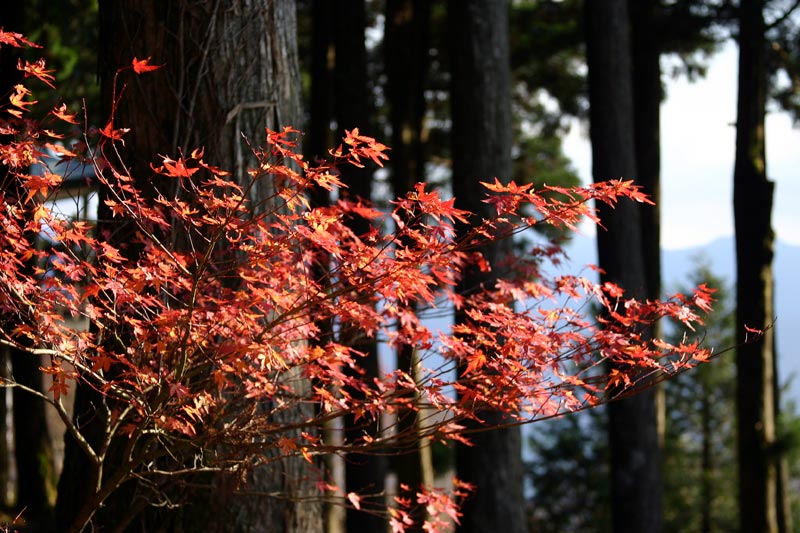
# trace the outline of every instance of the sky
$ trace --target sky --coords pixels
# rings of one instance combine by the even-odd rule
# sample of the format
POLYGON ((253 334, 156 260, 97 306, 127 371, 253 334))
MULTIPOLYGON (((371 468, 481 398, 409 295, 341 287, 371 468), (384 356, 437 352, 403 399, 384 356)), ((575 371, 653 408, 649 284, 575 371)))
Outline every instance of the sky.
MULTIPOLYGON (((661 109, 662 161, 662 196, 661 200, 662 226, 662 248, 673 250, 705 245, 716 239, 733 235, 732 187, 735 144, 737 47, 729 42, 720 52, 712 57, 706 77, 690 83, 684 76, 676 80, 665 77, 667 97, 661 109)), ((793 128, 790 117, 786 113, 770 112, 766 118, 767 174, 776 184, 773 212, 773 224, 778 240, 800 246, 800 128, 793 128)), ((591 181, 591 151, 586 128, 576 124, 565 139, 564 148, 584 182, 591 181)), ((662 66, 668 66, 669 58, 662 59, 662 66)), ((593 228, 585 228, 584 233, 593 234, 593 228)))

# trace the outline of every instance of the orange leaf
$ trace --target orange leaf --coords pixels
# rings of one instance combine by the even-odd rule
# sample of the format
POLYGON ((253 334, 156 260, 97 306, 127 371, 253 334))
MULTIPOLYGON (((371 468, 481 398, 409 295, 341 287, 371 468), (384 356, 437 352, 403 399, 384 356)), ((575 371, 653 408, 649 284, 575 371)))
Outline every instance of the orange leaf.
POLYGON ((487 361, 487 359, 483 352, 477 352, 474 356, 470 358, 468 365, 465 371, 465 374, 468 374, 479 369, 485 365, 487 361))
POLYGON ((61 105, 51 111, 52 115, 61 120, 71 124, 78 124, 75 114, 69 112, 67 108, 66 104, 62 103, 61 105))
POLYGON ((122 140, 122 137, 131 130, 128 128, 121 128, 117 130, 113 129, 113 122, 109 121, 105 127, 99 130, 102 135, 112 140, 122 140))
POLYGON ((135 73, 140 74, 153 71, 160 69, 164 65, 150 65, 149 62, 151 57, 141 60, 134 57, 132 63, 132 67, 135 73))
POLYGON ((56 80, 52 74, 55 70, 45 70, 45 60, 42 58, 32 64, 26 60, 23 66, 21 58, 18 62, 17 69, 25 72, 25 78, 32 77, 36 77, 51 88, 56 89, 52 82, 56 80))
POLYGON ((26 39, 22 34, 13 32, 7 32, 0 28, 0 44, 13 46, 18 48, 22 48, 25 45, 36 48, 41 48, 41 46, 26 39))

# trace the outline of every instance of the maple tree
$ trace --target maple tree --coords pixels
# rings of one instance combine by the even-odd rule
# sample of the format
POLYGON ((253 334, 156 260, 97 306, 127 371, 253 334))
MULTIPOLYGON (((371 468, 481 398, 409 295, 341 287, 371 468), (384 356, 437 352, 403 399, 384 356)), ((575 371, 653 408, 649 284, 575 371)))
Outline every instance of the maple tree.
MULTIPOLYGON (((0 109, 0 161, 9 170, 0 192, 0 301, 1 343, 51 360, 41 371, 51 378, 50 395, 27 389, 52 405, 95 469, 97 484, 70 529, 82 530, 102 503, 127 480, 179 477, 198 472, 244 473, 268 459, 263 450, 280 450, 279 459, 353 453, 370 454, 412 447, 418 439, 469 441, 463 420, 481 421, 481 413, 502 411, 518 424, 582 409, 632 393, 710 356, 696 340, 670 343, 640 334, 653 321, 668 315, 691 327, 700 321, 694 309, 709 309, 712 291, 702 285, 691 295, 676 295, 666 301, 635 301, 612 283, 598 284, 576 275, 545 276, 542 265, 561 260, 557 247, 536 247, 529 256, 508 258, 508 276, 467 295, 456 289, 466 268, 492 269, 477 250, 487 242, 508 238, 535 225, 548 224, 573 229, 583 216, 598 221, 590 200, 613 205, 622 200, 649 201, 632 183, 620 180, 567 189, 486 181, 486 202, 496 210, 493 217, 479 220, 424 183, 394 201, 390 213, 344 197, 329 206, 312 207, 309 200, 315 190, 343 188, 338 169, 345 165, 383 164, 388 148, 353 128, 325 162, 310 163, 297 152, 298 131, 266 131, 263 148, 253 150, 258 162, 242 185, 227 171, 205 162, 203 149, 159 157, 152 172, 173 184, 172 191, 140 191, 116 150, 129 133, 110 116, 105 126, 68 146, 59 130, 77 120, 61 105, 39 122, 26 117, 34 102, 21 84, 0 109), (62 215, 53 202, 63 178, 54 170, 34 175, 30 165, 54 166, 48 150, 58 153, 58 164, 91 163, 114 219, 136 229, 128 245, 115 247, 87 221, 62 215), (396 348, 407 346, 417 350, 422 371, 414 376, 399 368, 366 380, 360 361, 364 356, 344 338, 355 331, 396 348), (92 445, 66 410, 65 399, 76 381, 109 399, 104 438, 92 445), (463 310, 466 319, 445 332, 433 330, 425 318, 453 307, 463 310), (421 414, 416 427, 389 424, 378 434, 357 429, 409 410, 421 414), (328 442, 318 431, 325 423, 347 417, 355 424, 342 442, 328 442), (267 179, 275 195, 256 206, 248 198, 248 189, 267 179), (122 460, 110 460, 111 441, 122 443, 122 460), (76 327, 69 317, 87 320, 90 328, 76 327), (304 418, 281 416, 299 406, 304 418), (470 231, 456 235, 456 224, 470 224, 470 231), (357 231, 349 221, 356 217, 367 222, 357 231), (42 237, 54 245, 46 250, 36 244, 42 237), (592 304, 603 311, 591 317, 592 304), (322 322, 335 325, 321 332, 322 322)), ((425 530, 441 531, 459 517, 457 504, 472 488, 456 480, 451 490, 403 486, 390 506, 367 505, 363 494, 345 493, 320 469, 319 497, 387 517, 394 532, 412 526, 415 507, 426 508, 425 530)), ((27 74, 49 86, 53 79, 43 63, 19 65, 27 74)), ((0 30, 1 45, 28 46, 23 36, 0 30)), ((135 58, 130 68, 143 75, 159 67, 135 58)), ((26 388, 11 379, 4 385, 26 388)))

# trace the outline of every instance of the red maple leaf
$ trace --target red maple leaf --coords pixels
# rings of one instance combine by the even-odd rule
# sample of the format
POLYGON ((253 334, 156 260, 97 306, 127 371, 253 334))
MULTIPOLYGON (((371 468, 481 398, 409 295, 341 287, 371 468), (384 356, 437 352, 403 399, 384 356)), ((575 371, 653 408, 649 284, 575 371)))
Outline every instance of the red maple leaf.
POLYGON ((136 74, 140 74, 157 70, 163 67, 163 65, 150 65, 151 56, 145 59, 140 60, 134 57, 132 61, 132 68, 136 74))
POLYGON ((99 130, 102 135, 112 140, 120 140, 121 142, 123 136, 131 130, 128 128, 113 129, 113 121, 109 121, 105 127, 99 130))
POLYGON ((48 86, 54 89, 55 87, 52 82, 56 80, 52 74, 55 70, 47 70, 45 67, 45 60, 42 58, 32 63, 30 63, 26 60, 23 65, 21 58, 18 62, 17 68, 25 73, 25 78, 32 77, 36 77, 48 86))

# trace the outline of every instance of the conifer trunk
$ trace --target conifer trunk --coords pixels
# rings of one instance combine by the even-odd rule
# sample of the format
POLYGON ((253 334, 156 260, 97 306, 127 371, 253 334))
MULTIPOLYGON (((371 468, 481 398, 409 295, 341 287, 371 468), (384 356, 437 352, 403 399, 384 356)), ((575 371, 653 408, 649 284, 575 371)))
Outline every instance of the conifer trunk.
MULTIPOLYGON (((100 3, 100 73, 103 104, 109 107, 113 101, 113 82, 116 70, 130 65, 133 58, 151 58, 152 64, 165 66, 158 71, 136 78, 129 69, 121 74, 117 87, 128 86, 114 113, 115 127, 130 127, 122 154, 137 184, 147 190, 153 182, 150 164, 161 154, 179 158, 180 152, 205 147, 205 160, 247 179, 246 169, 255 163, 249 148, 242 140, 242 133, 255 147, 264 143, 264 128, 276 129, 300 123, 300 83, 296 43, 295 2, 291 0, 130 0, 100 3)), ((190 494, 173 481, 157 488, 184 507, 145 512, 154 488, 129 480, 93 521, 96 526, 123 527, 127 523, 130 530, 176 530, 309 532, 321 529, 319 505, 300 500, 315 493, 311 469, 301 458, 273 462, 254 470, 243 487, 221 475, 195 480, 213 486, 214 494, 190 494), (277 492, 286 498, 262 496, 277 492)), ((102 471, 90 466, 72 439, 68 439, 64 472, 59 489, 60 524, 69 524, 86 506, 99 475, 104 480, 120 467, 111 456, 102 471)), ((76 421, 97 425, 90 437, 94 443, 100 442, 106 421, 101 408, 107 401, 85 387, 77 388, 76 421)), ((128 240, 127 229, 107 220, 100 201, 99 232, 122 249, 128 240)), ((262 205, 272 192, 268 180, 259 180, 250 195, 254 206, 262 205)), ((155 183, 166 191, 167 183, 155 183)))
MULTIPOLYGON (((608 0, 600 2, 587 2, 587 55, 589 71, 590 120, 593 174, 594 181, 613 179, 635 179, 637 175, 634 110, 628 6, 626 0, 608 0)), ((661 532, 661 475, 655 392, 649 389, 633 397, 613 402, 608 405, 612 486, 612 522, 614 532, 661 532)), ((614 210, 600 205, 600 216, 607 231, 598 228, 598 250, 599 266, 604 270, 603 281, 613 281, 626 290, 626 297, 644 298, 648 289, 645 262, 641 248, 642 238, 641 213, 637 204, 622 201, 614 210)))
POLYGON ((776 428, 774 384, 774 332, 770 327, 774 318, 772 290, 773 286, 772 269, 774 238, 771 222, 774 183, 767 179, 764 134, 767 77, 764 11, 764 0, 742 0, 740 5, 738 97, 737 114, 736 158, 734 172, 734 208, 737 262, 737 294, 736 317, 737 345, 737 393, 740 521, 742 532, 778 532, 777 472, 774 454, 776 428), (762 335, 747 332, 746 328, 764 330, 762 335))
MULTIPOLYGON (((512 141, 510 57, 509 52, 509 3, 505 0, 480 1, 476 0, 451 0, 448 4, 448 23, 451 49, 452 167, 452 180, 456 206, 476 214, 479 219, 491 216, 480 181, 497 179, 509 181, 512 171, 511 149, 512 141)), ((464 504, 459 533, 484 533, 488 531, 519 533, 526 531, 522 487, 521 438, 518 426, 472 434, 474 446, 456 445, 456 474, 461 480, 476 484, 477 490, 464 504)), ((491 273, 485 274, 473 269, 466 271, 459 290, 465 294, 479 290, 481 286, 491 288, 501 261, 509 252, 509 241, 490 244, 481 250, 488 261, 495 266, 491 273)), ((503 413, 493 412, 481 416, 488 425, 498 425, 509 419, 503 413)), ((456 313, 456 321, 465 319, 463 313, 456 313)))

